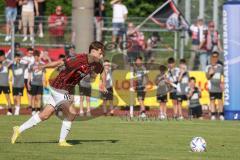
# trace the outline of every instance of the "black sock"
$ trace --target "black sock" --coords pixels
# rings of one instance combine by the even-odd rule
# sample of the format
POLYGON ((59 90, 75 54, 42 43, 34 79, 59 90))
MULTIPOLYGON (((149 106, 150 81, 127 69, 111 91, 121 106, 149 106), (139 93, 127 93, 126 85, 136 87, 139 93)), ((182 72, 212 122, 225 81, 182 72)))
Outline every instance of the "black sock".
POLYGON ((37 111, 40 111, 41 109, 42 108, 37 108, 37 111))
POLYGON ((216 112, 211 112, 212 117, 213 116, 216 116, 216 112))
POLYGON ((12 108, 8 108, 8 112, 12 113, 12 108))
POLYGON ((220 112, 220 116, 224 116, 224 112, 220 112))
POLYGON ((32 108, 32 112, 35 111, 37 110, 34 108, 32 108))

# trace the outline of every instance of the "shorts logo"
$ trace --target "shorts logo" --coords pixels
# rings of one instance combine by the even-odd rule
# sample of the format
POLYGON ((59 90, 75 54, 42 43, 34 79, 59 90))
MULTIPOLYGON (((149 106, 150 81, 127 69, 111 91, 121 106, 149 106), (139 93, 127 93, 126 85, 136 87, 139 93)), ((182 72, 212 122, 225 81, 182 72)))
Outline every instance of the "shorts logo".
POLYGON ((66 100, 70 100, 71 98, 69 94, 65 93, 64 96, 65 101, 66 100))

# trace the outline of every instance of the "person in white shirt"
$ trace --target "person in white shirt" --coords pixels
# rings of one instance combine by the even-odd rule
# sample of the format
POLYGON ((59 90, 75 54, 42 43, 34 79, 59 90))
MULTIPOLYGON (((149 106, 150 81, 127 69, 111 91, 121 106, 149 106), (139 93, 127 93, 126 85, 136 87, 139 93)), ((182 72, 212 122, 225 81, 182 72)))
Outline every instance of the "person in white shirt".
MULTIPOLYGON (((33 51, 35 51, 31 48, 28 48, 27 51, 27 55, 22 58, 20 63, 27 64, 28 64, 28 68, 29 68, 31 64, 33 64, 35 60, 34 61, 33 51)), ((31 108, 31 94, 30 87, 29 89, 27 84, 28 80, 28 74, 29 76, 28 71, 28 70, 27 68, 24 73, 24 83, 27 91, 28 97, 28 107, 31 108)))
POLYGON ((112 21, 113 25, 112 42, 116 42, 116 41, 118 37, 118 42, 120 42, 122 41, 122 37, 125 32, 126 32, 125 25, 125 20, 126 22, 128 12, 127 8, 123 3, 122 5, 122 0, 112 0, 111 2, 113 10, 113 16, 112 21))
POLYGON ((190 68, 189 68, 190 70, 194 69, 194 66, 195 62, 194 64, 197 54, 198 52, 199 54, 199 47, 202 41, 203 43, 204 39, 204 33, 206 32, 207 28, 208 27, 204 24, 204 20, 200 18, 199 17, 195 24, 192 24, 190 28, 191 37, 192 41, 192 48, 191 48, 192 50, 190 59, 189 63, 190 68))
POLYGON ((36 11, 36 16, 39 16, 38 5, 38 4, 37 0, 20 0, 19 3, 21 6, 22 4, 22 15, 23 31, 24 37, 22 41, 24 42, 27 41, 28 37, 27 36, 27 30, 29 26, 30 36, 30 40, 33 41, 34 41, 34 6, 36 11))

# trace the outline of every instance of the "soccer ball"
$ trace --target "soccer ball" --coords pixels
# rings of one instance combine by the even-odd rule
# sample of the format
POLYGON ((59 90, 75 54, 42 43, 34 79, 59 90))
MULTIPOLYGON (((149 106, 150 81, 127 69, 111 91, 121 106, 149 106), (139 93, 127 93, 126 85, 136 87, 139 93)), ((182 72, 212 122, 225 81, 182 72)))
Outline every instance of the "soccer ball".
POLYGON ((205 140, 203 139, 205 138, 199 137, 195 137, 191 140, 190 145, 190 147, 193 152, 202 152, 206 151, 206 147, 207 145, 205 140))

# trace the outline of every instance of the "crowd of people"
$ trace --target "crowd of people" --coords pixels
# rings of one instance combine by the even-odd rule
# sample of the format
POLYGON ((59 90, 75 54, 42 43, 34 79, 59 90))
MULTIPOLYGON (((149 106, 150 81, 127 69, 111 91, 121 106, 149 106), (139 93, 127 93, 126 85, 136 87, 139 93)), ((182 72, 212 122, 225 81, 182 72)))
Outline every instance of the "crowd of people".
MULTIPOLYGON (((28 40, 30 37, 30 41, 34 41, 35 34, 39 35, 37 36, 43 39, 44 35, 43 26, 46 6, 45 5, 46 1, 44 0, 5 0, 5 5, 6 27, 6 34, 5 41, 10 41, 12 37, 11 36, 11 30, 13 26, 17 25, 16 32, 20 33, 23 37, 22 41, 24 42, 28 40), (34 32, 35 28, 38 28, 36 32, 37 33, 34 32), (28 30, 30 34, 29 36, 28 34, 28 30)), ((67 21, 67 17, 62 12, 62 6, 56 6, 55 13, 52 13, 48 18, 48 30, 52 41, 50 42, 63 42, 64 38, 64 34, 66 30, 67 21)))
MULTIPOLYGON (((223 73, 223 64, 220 60, 222 49, 219 34, 213 21, 208 22, 206 26, 203 19, 200 16, 197 21, 190 27, 189 31, 192 41, 192 51, 189 63, 184 59, 180 59, 178 68, 174 58, 169 58, 167 62, 168 66, 162 65, 159 66, 159 76, 158 74, 155 81, 157 88, 156 98, 159 103, 159 119, 165 119, 168 117, 166 104, 169 96, 172 101, 174 114, 174 118, 179 119, 183 119, 182 106, 182 101, 189 101, 189 114, 194 117, 198 118, 202 118, 202 110, 199 100, 201 96, 201 90, 196 87, 196 77, 189 77, 189 71, 195 69, 199 69, 206 72, 206 76, 209 82, 209 86, 211 115, 213 121, 219 113, 219 119, 224 120, 222 96, 224 87, 222 79, 223 73), (200 67, 195 66, 197 57, 200 62, 200 67), (216 105, 218 106, 218 112, 217 114, 216 105), (216 99, 219 102, 215 103, 216 99)), ((8 110, 7 115, 13 115, 11 114, 19 115, 21 100, 23 93, 23 88, 26 87, 28 96, 29 108, 32 108, 32 114, 39 112, 42 105, 42 101, 43 89, 46 85, 45 71, 35 73, 33 68, 39 64, 51 62, 51 60, 44 51, 41 52, 32 48, 28 48, 25 55, 20 49, 20 43, 15 43, 15 50, 14 59, 11 59, 11 49, 5 54, 3 50, 0 51, 0 94, 4 92, 7 102, 8 110), (11 105, 9 82, 12 82, 12 92, 14 99, 15 110, 14 114, 11 105), (11 81, 9 78, 9 71, 12 70, 13 75, 11 81)), ((124 36, 126 35, 127 40, 132 42, 131 46, 127 50, 128 62, 134 66, 134 73, 137 78, 135 86, 131 89, 136 91, 138 100, 140 105, 141 117, 146 117, 144 99, 147 91, 146 88, 148 78, 146 73, 148 69, 144 64, 154 61, 154 54, 153 49, 157 48, 159 43, 162 41, 159 34, 155 32, 146 39, 144 33, 138 30, 132 21, 126 25, 128 10, 121 0, 112 0, 111 3, 113 9, 112 26, 112 42, 120 44, 123 40, 124 36)), ((38 22, 38 34, 40 38, 44 37, 43 26, 43 20, 45 4, 45 0, 5 0, 6 4, 6 19, 7 21, 5 42, 11 39, 11 31, 12 24, 17 20, 19 28, 18 29, 23 31, 23 41, 29 40, 34 41, 34 23, 35 15, 38 22), (29 29, 30 36, 27 35, 29 29)), ((48 31, 53 43, 59 43, 64 41, 65 28, 68 22, 66 17, 62 12, 62 6, 56 6, 55 12, 48 17, 48 31)), ((104 64, 104 72, 106 72, 106 79, 107 93, 101 93, 101 98, 103 101, 103 112, 107 115, 107 103, 109 100, 110 108, 110 114, 114 115, 113 97, 114 99, 113 87, 114 88, 112 72, 118 66, 105 59, 104 64)), ((91 92, 91 80, 90 75, 84 78, 79 84, 80 96, 80 116, 84 116, 84 112, 83 101, 86 96, 87 108, 86 115, 91 116, 90 102, 91 92)), ((105 6, 104 0, 99 0, 94 3, 98 10, 95 11, 96 40, 103 41, 102 33, 103 21, 105 6)), ((60 55, 58 59, 63 59, 76 55, 74 46, 70 46, 65 55, 60 55)))

